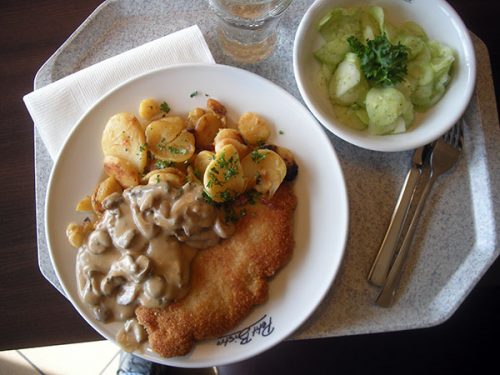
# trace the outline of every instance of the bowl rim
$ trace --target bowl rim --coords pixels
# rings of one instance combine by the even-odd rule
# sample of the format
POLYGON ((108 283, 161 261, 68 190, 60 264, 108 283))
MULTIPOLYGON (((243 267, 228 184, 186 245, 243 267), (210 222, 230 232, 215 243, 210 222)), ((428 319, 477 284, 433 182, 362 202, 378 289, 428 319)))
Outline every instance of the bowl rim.
MULTIPOLYGON (((375 135, 353 129, 338 123, 322 111, 309 94, 306 84, 306 79, 301 61, 304 38, 309 29, 321 18, 326 7, 343 6, 341 2, 334 0, 315 0, 306 11, 300 22, 295 35, 293 47, 293 72, 301 96, 306 105, 323 127, 336 136, 351 144, 368 150, 386 152, 397 152, 411 150, 429 143, 443 135, 462 117, 470 102, 475 89, 476 77, 476 62, 475 51, 470 32, 461 18, 452 6, 444 0, 433 0, 432 3, 449 15, 449 18, 458 32, 465 60, 463 66, 465 79, 464 90, 456 102, 455 111, 449 115, 446 124, 428 132, 419 137, 408 136, 408 132, 398 134, 380 135, 375 135), (393 142, 394 138, 398 140, 393 142)), ((377 5, 377 1, 371 2, 366 1, 366 5, 377 5)), ((352 3, 352 6, 361 5, 362 1, 352 3)))

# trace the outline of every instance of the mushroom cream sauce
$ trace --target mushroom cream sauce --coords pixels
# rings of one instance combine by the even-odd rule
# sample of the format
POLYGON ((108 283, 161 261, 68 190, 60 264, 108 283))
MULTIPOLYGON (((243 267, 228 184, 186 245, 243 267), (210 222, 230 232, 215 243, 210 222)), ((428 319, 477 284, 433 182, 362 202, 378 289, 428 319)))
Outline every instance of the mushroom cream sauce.
POLYGON ((141 343, 147 339, 147 334, 135 319, 135 308, 139 305, 150 307, 161 307, 184 296, 188 291, 190 264, 198 249, 206 248, 214 245, 222 239, 231 236, 235 229, 233 224, 225 222, 223 210, 207 202, 203 195, 203 186, 198 183, 190 182, 179 188, 163 183, 136 186, 125 190, 122 194, 114 193, 103 201, 104 213, 78 251, 76 268, 79 292, 84 302, 91 308, 96 319, 106 322, 111 321, 124 321, 124 325, 117 334, 117 341, 126 350, 131 351, 139 348, 141 343))

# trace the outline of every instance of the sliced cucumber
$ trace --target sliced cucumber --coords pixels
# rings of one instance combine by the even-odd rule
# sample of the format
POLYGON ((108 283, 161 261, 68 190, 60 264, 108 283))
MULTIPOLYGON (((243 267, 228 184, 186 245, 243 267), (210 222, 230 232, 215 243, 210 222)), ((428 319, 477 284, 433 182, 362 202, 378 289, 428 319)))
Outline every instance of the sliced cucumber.
POLYGON ((347 42, 343 39, 335 38, 326 43, 314 52, 314 57, 321 62, 330 65, 334 68, 343 60, 345 56, 349 51, 349 46, 347 42))
POLYGON ((363 130, 367 128, 368 124, 363 122, 358 115, 357 110, 351 108, 351 107, 339 105, 335 105, 333 106, 336 119, 341 123, 351 128, 358 130, 363 130))
POLYGON ((332 77, 329 86, 329 92, 332 102, 336 104, 349 105, 362 101, 368 89, 368 84, 361 71, 359 59, 355 53, 347 53, 345 59, 339 64, 332 77))
POLYGON ((397 124, 397 120, 400 118, 407 107, 407 101, 403 94, 398 90, 392 87, 387 87, 385 88, 373 88, 368 91, 365 101, 366 103, 366 109, 369 119, 370 131, 376 134, 386 134, 394 131, 397 124))

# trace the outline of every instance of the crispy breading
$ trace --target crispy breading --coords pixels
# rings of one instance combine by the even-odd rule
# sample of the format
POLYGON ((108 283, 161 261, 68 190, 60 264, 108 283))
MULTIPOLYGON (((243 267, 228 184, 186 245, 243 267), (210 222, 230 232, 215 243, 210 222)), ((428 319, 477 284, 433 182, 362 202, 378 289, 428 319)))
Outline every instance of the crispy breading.
POLYGON ((291 184, 283 184, 270 201, 248 206, 246 215, 239 220, 236 232, 233 236, 213 247, 199 252, 192 264, 190 293, 181 300, 169 305, 162 309, 139 307, 136 312, 139 322, 146 328, 152 349, 164 357, 187 355, 197 341, 220 336, 236 326, 245 317, 249 314, 255 305, 263 303, 267 299, 269 279, 290 260, 293 250, 293 214, 296 204, 296 199, 291 184))

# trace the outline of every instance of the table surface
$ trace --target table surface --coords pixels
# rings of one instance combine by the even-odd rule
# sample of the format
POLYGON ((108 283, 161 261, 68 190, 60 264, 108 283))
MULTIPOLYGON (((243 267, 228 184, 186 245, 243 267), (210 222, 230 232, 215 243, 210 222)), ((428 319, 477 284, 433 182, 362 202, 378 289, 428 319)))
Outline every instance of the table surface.
MULTIPOLYGON (((0 150, 2 174, 0 201, 0 243, 1 258, 6 266, 0 277, 0 297, 3 302, 0 311, 0 350, 88 341, 102 339, 84 321, 62 295, 47 282, 38 270, 36 243, 33 143, 33 124, 21 97, 32 90, 34 76, 40 67, 101 2, 97 0, 73 1, 68 8, 68 1, 58 0, 3 0, 0 6, 0 17, 2 28, 0 35, 0 67, 1 81, 6 92, 0 106, 2 123, 0 133, 3 144, 0 150)), ((498 259, 484 276, 456 313, 447 321, 437 327, 411 331, 310 340, 288 341, 261 355, 244 363, 225 367, 224 372, 246 373, 288 371, 292 368, 297 372, 314 369, 338 368, 357 373, 370 368, 392 372, 403 368, 411 372, 433 369, 440 373, 460 369, 475 369, 496 363, 495 342, 500 331, 500 263, 498 259)), ((500 3, 493 0, 472 1, 464 0, 449 0, 450 4, 456 9, 470 29, 485 42, 489 50, 498 108, 500 84, 500 34, 496 28, 500 3)))

